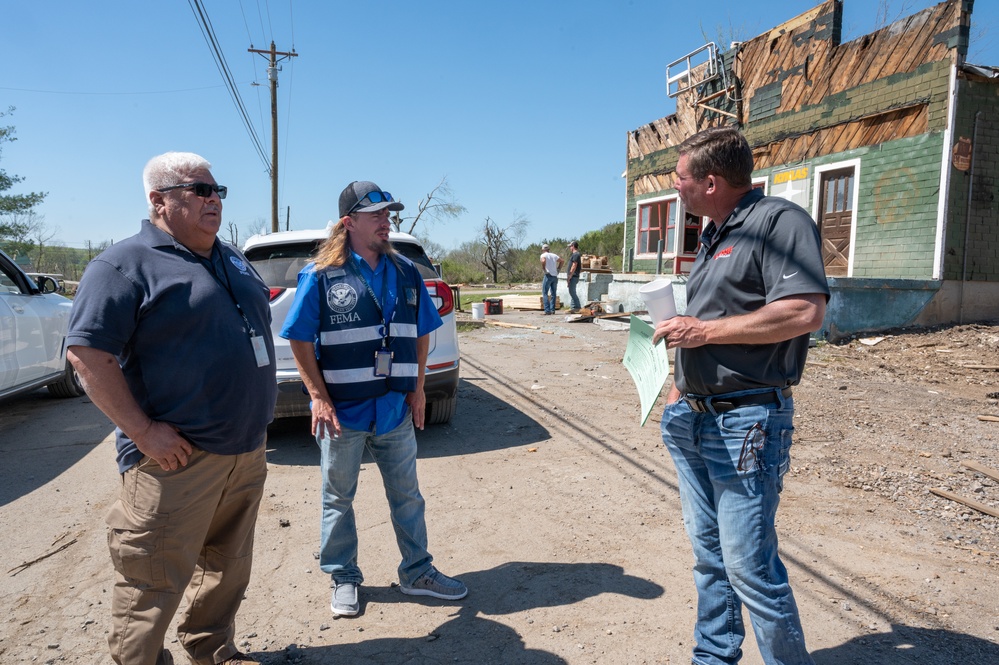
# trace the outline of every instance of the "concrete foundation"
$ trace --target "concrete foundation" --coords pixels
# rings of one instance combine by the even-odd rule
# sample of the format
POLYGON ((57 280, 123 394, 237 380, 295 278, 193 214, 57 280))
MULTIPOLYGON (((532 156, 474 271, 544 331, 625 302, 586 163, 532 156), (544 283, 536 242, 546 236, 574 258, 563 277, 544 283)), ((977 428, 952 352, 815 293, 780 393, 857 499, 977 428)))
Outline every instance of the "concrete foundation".
MULTIPOLYGON (((926 326, 983 321, 999 321, 999 283, 924 280, 837 278, 829 277, 828 281, 831 294, 822 328, 815 336, 835 341, 861 332, 874 332, 909 326, 926 326)), ((642 311, 646 309, 639 292, 640 286, 661 278, 671 280, 678 314, 686 312, 686 275, 626 274, 596 274, 597 282, 589 282, 592 290, 584 291, 582 278, 578 291, 581 301, 607 299, 618 302, 622 312, 642 311)), ((560 279, 560 296, 568 304, 568 290, 560 279)))

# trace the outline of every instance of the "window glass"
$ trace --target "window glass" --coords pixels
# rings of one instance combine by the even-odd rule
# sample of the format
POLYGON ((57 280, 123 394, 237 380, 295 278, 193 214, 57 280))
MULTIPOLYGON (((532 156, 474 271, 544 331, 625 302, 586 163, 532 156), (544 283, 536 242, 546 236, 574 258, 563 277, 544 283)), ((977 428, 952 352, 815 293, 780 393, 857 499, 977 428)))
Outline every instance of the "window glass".
POLYGON ((13 274, 9 273, 5 266, 0 265, 0 292, 14 294, 21 294, 22 292, 15 279, 13 274))

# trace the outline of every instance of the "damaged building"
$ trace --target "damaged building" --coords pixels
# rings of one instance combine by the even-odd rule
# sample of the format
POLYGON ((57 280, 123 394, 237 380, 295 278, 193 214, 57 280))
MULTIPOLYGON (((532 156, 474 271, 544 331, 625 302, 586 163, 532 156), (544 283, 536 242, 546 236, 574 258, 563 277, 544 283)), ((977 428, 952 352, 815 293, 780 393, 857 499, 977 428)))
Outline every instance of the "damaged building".
POLYGON ((829 0, 766 33, 722 49, 711 43, 669 64, 666 73, 668 94, 676 100, 676 113, 628 132, 624 271, 606 286, 609 298, 640 307, 636 288, 658 273, 671 277, 681 289, 696 253, 703 219, 686 214, 672 183, 679 143, 702 128, 734 124, 746 135, 755 156, 754 186, 794 201, 810 211, 819 228, 826 271, 832 294, 822 332, 831 338, 901 326, 999 319, 999 228, 996 173, 999 154, 999 69, 966 63, 974 0, 948 0, 847 43, 841 43, 843 0, 829 0))

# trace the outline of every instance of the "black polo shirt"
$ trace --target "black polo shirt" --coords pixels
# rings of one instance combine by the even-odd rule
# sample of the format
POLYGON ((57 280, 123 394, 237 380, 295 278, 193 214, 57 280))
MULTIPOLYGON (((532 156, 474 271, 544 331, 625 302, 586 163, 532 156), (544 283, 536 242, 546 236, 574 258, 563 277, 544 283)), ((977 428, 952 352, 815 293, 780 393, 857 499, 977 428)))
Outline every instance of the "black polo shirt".
MULTIPOLYGON (((272 420, 276 396, 274 349, 270 334, 269 289, 238 250, 216 240, 211 263, 195 255, 169 235, 144 219, 139 234, 113 245, 89 263, 80 283, 71 314, 67 344, 95 348, 116 355, 132 394, 148 417, 171 424, 196 447, 215 454, 238 454, 252 451, 264 442, 267 424, 272 420), (270 364, 258 368, 248 331, 235 303, 237 301, 255 333, 264 337, 270 364)), ((133 442, 117 429, 118 468, 122 473, 143 457, 133 442)))
MULTIPOLYGON (((806 211, 799 206, 782 198, 765 196, 755 188, 742 198, 736 208, 720 228, 711 222, 701 237, 702 244, 687 283, 687 314, 706 321, 753 312, 774 301, 788 296, 821 293, 828 299, 829 291, 824 272, 817 226, 806 211)), ((774 344, 714 344, 693 348, 677 349, 674 366, 676 386, 683 394, 714 395, 766 387, 785 388, 800 382, 807 354, 809 334, 774 344)))

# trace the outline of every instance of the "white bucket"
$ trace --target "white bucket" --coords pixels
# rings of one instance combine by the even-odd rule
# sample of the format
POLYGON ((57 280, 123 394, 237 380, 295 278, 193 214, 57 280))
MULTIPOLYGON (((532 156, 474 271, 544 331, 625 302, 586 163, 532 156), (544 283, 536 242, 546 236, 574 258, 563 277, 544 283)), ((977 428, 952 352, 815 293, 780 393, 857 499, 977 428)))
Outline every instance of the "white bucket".
POLYGON ((483 320, 485 313, 485 303, 471 303, 472 313, 472 320, 483 320))
POLYGON ((606 300, 603 304, 606 313, 618 313, 619 302, 612 300, 606 300))

